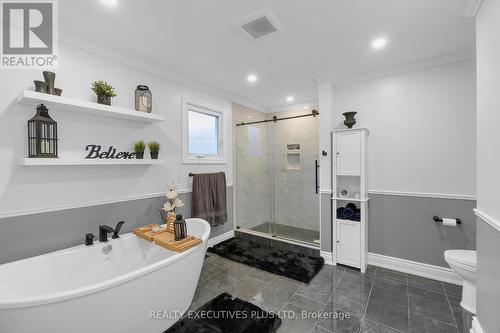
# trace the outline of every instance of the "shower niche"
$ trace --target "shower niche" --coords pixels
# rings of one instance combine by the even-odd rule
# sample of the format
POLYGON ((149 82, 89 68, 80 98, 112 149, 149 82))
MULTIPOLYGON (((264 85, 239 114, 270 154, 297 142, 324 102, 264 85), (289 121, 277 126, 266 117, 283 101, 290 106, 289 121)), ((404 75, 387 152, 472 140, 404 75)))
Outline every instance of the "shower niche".
POLYGON ((301 168, 301 157, 300 144, 287 144, 286 147, 285 151, 286 161, 286 169, 289 170, 300 170, 301 168))

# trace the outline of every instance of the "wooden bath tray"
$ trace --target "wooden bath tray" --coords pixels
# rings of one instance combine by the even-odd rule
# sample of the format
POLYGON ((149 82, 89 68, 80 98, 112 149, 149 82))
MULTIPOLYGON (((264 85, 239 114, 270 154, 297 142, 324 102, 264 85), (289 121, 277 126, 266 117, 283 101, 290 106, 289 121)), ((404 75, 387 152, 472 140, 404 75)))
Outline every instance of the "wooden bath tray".
POLYGON ((156 233, 152 231, 152 228, 157 225, 155 224, 151 224, 133 229, 133 233, 139 237, 150 242, 153 241, 153 236, 165 231, 164 230, 157 232, 156 233))
POLYGON ((157 232, 153 232, 152 228, 157 225, 151 224, 142 227, 136 228, 132 232, 137 235, 137 236, 148 241, 153 242, 157 245, 168 249, 174 251, 183 252, 189 249, 202 243, 202 239, 194 236, 189 235, 185 238, 179 241, 175 241, 173 231, 171 228, 157 232))

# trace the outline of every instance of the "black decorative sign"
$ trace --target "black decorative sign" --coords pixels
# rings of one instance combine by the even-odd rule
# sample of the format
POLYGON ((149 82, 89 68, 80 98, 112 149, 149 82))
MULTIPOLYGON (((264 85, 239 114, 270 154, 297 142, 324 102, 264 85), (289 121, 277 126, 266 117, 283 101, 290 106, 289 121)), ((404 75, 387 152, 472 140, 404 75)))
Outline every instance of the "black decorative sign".
POLYGON ((86 159, 135 159, 135 152, 117 152, 113 146, 109 146, 108 151, 101 151, 102 145, 94 145, 90 144, 92 145, 87 145, 85 149, 88 153, 86 159))

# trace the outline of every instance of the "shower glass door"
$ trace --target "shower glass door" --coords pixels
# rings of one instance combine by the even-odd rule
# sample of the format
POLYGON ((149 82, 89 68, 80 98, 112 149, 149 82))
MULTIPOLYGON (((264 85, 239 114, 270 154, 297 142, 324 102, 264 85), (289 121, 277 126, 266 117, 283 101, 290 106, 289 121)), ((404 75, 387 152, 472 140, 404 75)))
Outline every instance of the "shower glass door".
POLYGON ((275 236, 312 244, 319 245, 319 196, 317 186, 317 167, 319 143, 317 117, 304 117, 279 121, 275 125, 274 138, 275 201, 275 236))
POLYGON ((236 199, 237 205, 236 209, 238 229, 262 232, 272 235, 274 231, 271 229, 274 219, 274 180, 273 155, 272 146, 269 145, 271 131, 267 122, 249 125, 239 126, 236 127, 236 199))
POLYGON ((316 189, 316 176, 317 169, 315 164, 318 159, 318 121, 316 117, 305 117, 271 122, 239 126, 236 127, 236 202, 237 226, 239 230, 261 233, 275 237, 302 242, 313 245, 319 245, 319 199, 316 189))

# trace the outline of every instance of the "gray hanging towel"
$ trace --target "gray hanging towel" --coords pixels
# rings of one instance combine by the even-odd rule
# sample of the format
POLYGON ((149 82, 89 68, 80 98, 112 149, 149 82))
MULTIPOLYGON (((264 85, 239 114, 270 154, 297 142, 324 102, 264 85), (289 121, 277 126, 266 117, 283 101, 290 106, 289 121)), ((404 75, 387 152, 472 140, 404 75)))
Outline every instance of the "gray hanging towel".
POLYGON ((224 171, 217 173, 193 174, 193 180, 192 203, 192 216, 198 218, 204 219, 212 226, 218 225, 227 222, 226 189, 226 179, 224 171))

